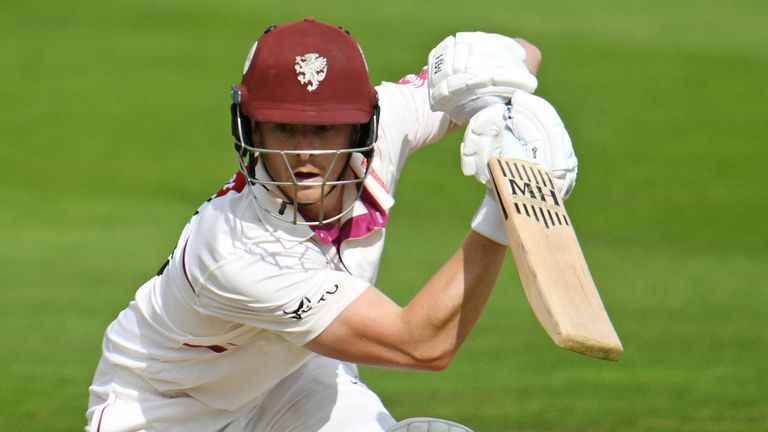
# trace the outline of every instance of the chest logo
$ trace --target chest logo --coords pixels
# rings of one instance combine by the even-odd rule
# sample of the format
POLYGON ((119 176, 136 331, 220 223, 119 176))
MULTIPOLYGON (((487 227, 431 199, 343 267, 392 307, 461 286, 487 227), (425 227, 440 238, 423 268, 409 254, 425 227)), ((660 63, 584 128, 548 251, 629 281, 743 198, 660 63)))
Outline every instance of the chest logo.
POLYGON ((315 91, 326 76, 328 67, 326 58, 316 53, 308 53, 301 56, 295 56, 295 69, 298 81, 302 84, 308 84, 306 88, 310 92, 315 91))

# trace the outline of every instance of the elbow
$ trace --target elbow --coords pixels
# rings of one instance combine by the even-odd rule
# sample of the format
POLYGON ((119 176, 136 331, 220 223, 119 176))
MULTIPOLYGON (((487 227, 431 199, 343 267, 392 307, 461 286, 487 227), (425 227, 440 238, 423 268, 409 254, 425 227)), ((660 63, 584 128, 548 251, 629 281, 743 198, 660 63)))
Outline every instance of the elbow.
POLYGON ((434 360, 425 366, 422 370, 433 372, 440 372, 446 369, 450 364, 454 356, 449 357, 445 357, 434 360))
POLYGON ((456 350, 452 347, 431 347, 427 349, 421 349, 414 352, 409 356, 411 359, 411 367, 421 370, 435 372, 439 372, 444 370, 449 366, 456 354, 456 350))

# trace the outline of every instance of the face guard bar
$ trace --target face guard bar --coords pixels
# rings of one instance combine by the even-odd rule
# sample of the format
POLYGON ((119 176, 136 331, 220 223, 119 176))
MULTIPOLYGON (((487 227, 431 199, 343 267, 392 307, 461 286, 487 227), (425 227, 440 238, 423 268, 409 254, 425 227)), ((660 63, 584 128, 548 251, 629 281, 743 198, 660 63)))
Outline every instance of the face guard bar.
POLYGON ((234 146, 238 157, 240 170, 248 179, 248 188, 257 204, 270 215, 282 221, 297 225, 319 226, 336 221, 351 211, 362 193, 363 185, 368 176, 373 156, 373 149, 377 136, 379 109, 377 105, 368 124, 362 125, 359 139, 352 148, 331 150, 273 150, 254 147, 251 141, 251 120, 242 113, 240 106, 241 96, 238 87, 233 86, 231 111, 232 119, 232 132, 235 142, 234 146), (322 180, 313 182, 300 182, 296 179, 287 156, 298 154, 324 155, 333 154, 333 159, 322 180), (318 203, 320 210, 317 220, 308 221, 300 217, 298 206, 287 198, 280 189, 291 188, 295 197, 300 187, 320 187, 321 197, 318 203), (337 186, 343 187, 355 185, 355 199, 344 202, 344 207, 340 213, 326 217, 323 202, 328 193, 337 186), (279 154, 291 175, 291 181, 276 181, 270 176, 258 157, 262 154, 279 154), (353 170, 355 178, 347 180, 329 178, 330 174, 339 163, 347 164, 353 170), (258 186, 265 188, 280 203, 278 211, 262 202, 253 189, 258 186))

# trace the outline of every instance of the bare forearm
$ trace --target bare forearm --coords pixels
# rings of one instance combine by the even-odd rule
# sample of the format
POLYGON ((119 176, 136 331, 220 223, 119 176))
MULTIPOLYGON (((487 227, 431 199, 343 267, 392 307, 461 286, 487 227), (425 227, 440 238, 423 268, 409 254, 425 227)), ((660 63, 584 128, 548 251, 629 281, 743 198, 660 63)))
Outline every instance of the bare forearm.
POLYGON ((493 289, 505 255, 505 247, 471 231, 460 248, 427 283, 424 287, 404 309, 402 315, 407 327, 417 329, 412 341, 420 345, 414 350, 424 350, 425 356, 434 356, 439 368, 446 365, 464 341, 478 319, 493 289))
POLYGON ((426 284, 405 308, 401 308, 375 287, 371 287, 362 294, 316 338, 306 344, 307 348, 320 354, 348 361, 380 366, 440 370, 446 367, 466 338, 482 312, 497 278, 507 248, 472 231, 459 249, 426 284))
POLYGON ((524 49, 526 53, 526 57, 524 62, 529 70, 532 74, 536 75, 538 71, 541 64, 542 59, 542 55, 540 50, 535 46, 527 41, 521 38, 514 38, 524 49))

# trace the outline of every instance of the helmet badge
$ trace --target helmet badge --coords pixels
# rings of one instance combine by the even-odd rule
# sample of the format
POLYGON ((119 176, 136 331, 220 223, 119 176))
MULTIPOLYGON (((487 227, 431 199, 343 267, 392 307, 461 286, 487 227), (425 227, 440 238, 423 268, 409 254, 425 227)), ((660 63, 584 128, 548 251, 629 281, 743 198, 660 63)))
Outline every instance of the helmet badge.
POLYGON ((326 77, 327 71, 327 59, 316 53, 308 53, 301 56, 295 56, 295 69, 298 81, 302 84, 310 84, 305 88, 310 92, 311 92, 317 89, 321 81, 326 77))

